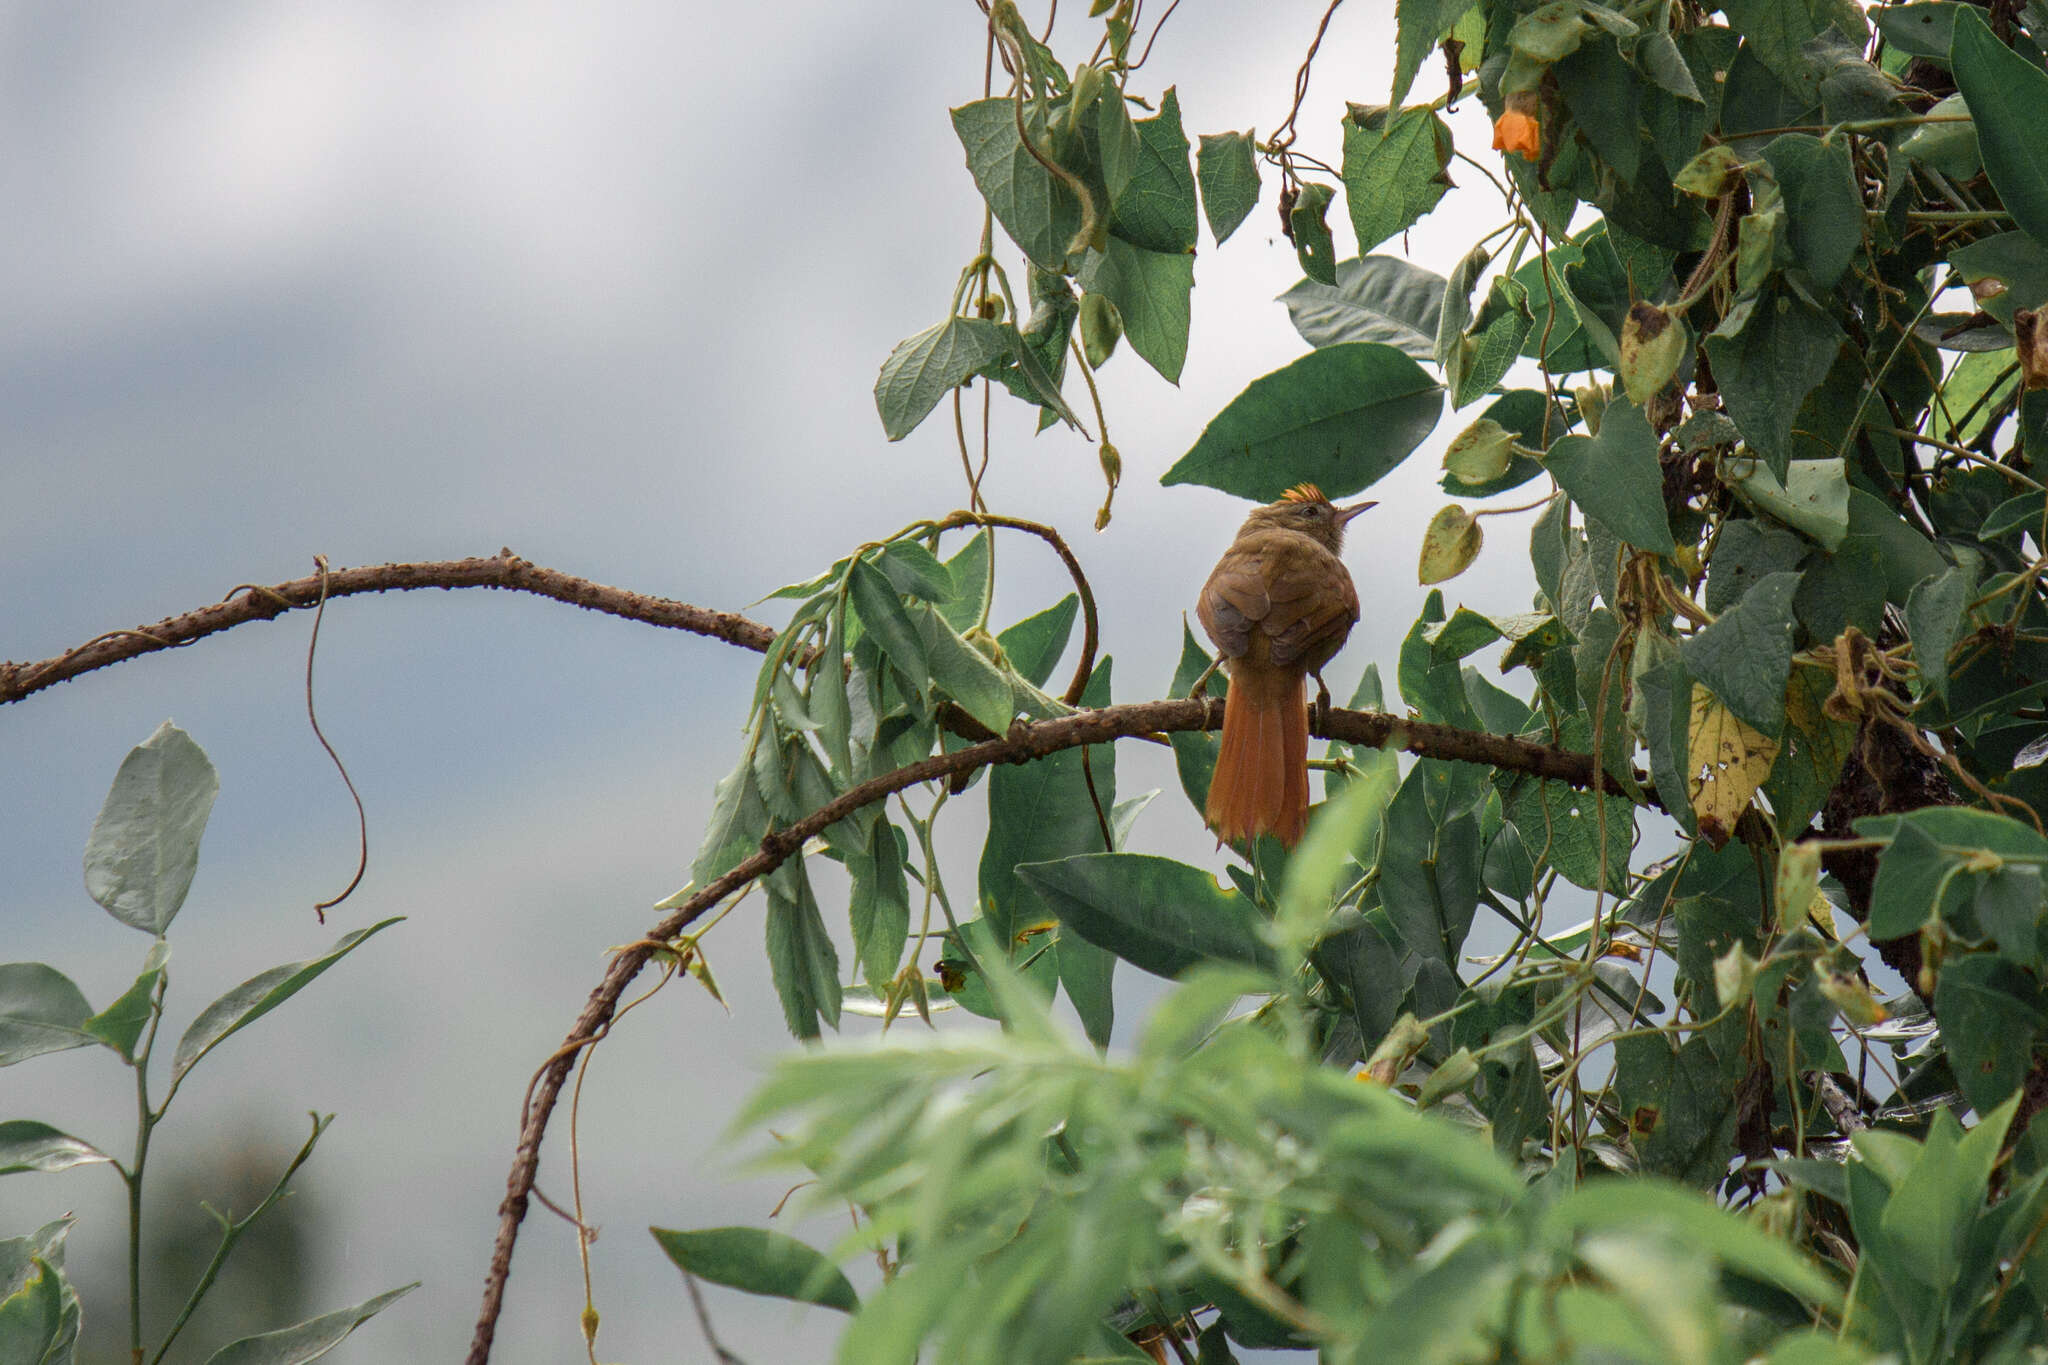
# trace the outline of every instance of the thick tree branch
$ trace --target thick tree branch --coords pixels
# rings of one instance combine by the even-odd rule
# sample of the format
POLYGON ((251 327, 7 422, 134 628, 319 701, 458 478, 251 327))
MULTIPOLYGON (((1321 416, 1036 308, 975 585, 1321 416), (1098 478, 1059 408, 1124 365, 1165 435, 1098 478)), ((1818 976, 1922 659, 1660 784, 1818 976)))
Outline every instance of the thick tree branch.
MULTIPOLYGON (((643 623, 706 635, 759 652, 765 650, 776 634, 772 628, 738 615, 615 588, 532 564, 506 549, 495 556, 448 561, 375 565, 332 571, 327 578, 327 598, 416 589, 493 588, 526 592, 643 623)), ((223 601, 146 626, 106 633, 55 657, 31 663, 0 663, 0 704, 14 702, 76 676, 163 649, 184 646, 248 622, 270 620, 293 610, 314 608, 320 600, 322 580, 317 574, 269 586, 240 585, 223 601)))

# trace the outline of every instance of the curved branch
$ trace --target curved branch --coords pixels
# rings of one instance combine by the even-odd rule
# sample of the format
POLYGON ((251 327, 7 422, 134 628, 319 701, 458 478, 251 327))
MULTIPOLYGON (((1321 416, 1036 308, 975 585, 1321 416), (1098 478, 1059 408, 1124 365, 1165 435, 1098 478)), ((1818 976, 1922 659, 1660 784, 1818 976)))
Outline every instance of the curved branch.
MULTIPOLYGON (((326 573, 327 598, 391 591, 477 587, 526 592, 642 623, 704 635, 763 653, 778 634, 772 627, 743 616, 605 585, 539 566, 502 549, 497 556, 344 568, 326 573)), ((0 662, 0 704, 11 703, 85 673, 168 648, 181 647, 237 626, 319 606, 323 575, 317 574, 269 586, 241 585, 222 602, 165 619, 153 626, 109 632, 55 657, 31 663, 0 662)), ((1331 710, 1318 736, 1377 748, 1395 738, 1397 747, 1424 757, 1481 763, 1589 788, 1595 770, 1589 756, 1520 740, 1372 713, 1331 710)), ((1041 746, 1027 750, 1004 750, 935 772, 937 777, 993 762, 1021 762, 1079 744, 1142 734, 1219 728, 1222 702, 1196 699, 1126 705, 1016 728, 1000 741, 952 703, 942 705, 939 717, 948 730, 970 740, 1041 746), (1057 738, 1082 719, 1112 727, 1074 740, 1057 738)), ((1092 670, 1097 624, 1093 595, 1075 557, 1055 530, 1023 519, 960 512, 940 524, 958 528, 987 522, 1029 532, 1047 540, 1069 569, 1084 606, 1083 658, 1069 692, 1076 701, 1092 670)), ((948 756, 952 760, 985 752, 980 745, 948 756)), ((1626 795, 1610 776, 1605 789, 1626 795)))
MULTIPOLYGON (((856 786, 791 825, 768 833, 755 853, 687 899, 635 943, 620 950, 530 1093, 504 1200, 468 1365, 483 1365, 488 1360, 518 1232, 536 1179, 540 1146, 560 1089, 577 1055, 607 1030, 625 990, 658 947, 741 888, 773 871, 831 824, 909 787, 998 763, 1024 763, 1075 747, 1169 731, 1197 731, 1221 728, 1224 703, 1218 698, 1150 701, 1087 711, 1057 719, 1014 725, 1008 735, 929 757, 856 786)), ((1375 747, 1390 745, 1422 756, 1482 763, 1586 787, 1595 784, 1593 757, 1509 737, 1478 733, 1376 713, 1333 710, 1319 732, 1324 737, 1375 747)), ((1613 777, 1600 773, 1603 789, 1623 794, 1613 777)))
POLYGON ((1097 609, 1091 587, 1076 557, 1057 530, 1041 523, 1005 515, 958 511, 935 524, 935 530, 960 529, 976 526, 999 526, 1030 533, 1046 541, 1062 561, 1075 584, 1083 615, 1083 637, 1081 653, 1074 676, 1062 700, 1069 706, 1078 705, 1091 676, 1099 639, 1097 609))
MULTIPOLYGON (((495 556, 448 561, 389 564, 337 570, 325 575, 328 599, 365 593, 432 588, 493 588, 526 592, 643 623, 707 635, 758 652, 765 651, 777 633, 772 628, 739 615, 615 588, 532 564, 506 549, 495 556)), ((11 703, 76 676, 163 649, 181 647, 248 622, 274 619, 288 611, 315 608, 321 598, 321 574, 268 586, 241 584, 221 602, 142 627, 107 633, 55 657, 29 663, 0 662, 0 704, 11 703)))

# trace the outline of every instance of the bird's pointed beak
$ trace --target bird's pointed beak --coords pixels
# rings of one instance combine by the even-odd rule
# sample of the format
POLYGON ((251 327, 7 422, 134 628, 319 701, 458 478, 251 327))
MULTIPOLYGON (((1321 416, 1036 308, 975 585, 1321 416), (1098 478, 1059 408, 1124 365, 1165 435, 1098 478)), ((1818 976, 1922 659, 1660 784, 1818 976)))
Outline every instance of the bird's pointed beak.
POLYGON ((1376 501, 1365 501, 1338 510, 1341 512, 1340 524, 1346 524, 1358 515, 1378 505, 1376 501))

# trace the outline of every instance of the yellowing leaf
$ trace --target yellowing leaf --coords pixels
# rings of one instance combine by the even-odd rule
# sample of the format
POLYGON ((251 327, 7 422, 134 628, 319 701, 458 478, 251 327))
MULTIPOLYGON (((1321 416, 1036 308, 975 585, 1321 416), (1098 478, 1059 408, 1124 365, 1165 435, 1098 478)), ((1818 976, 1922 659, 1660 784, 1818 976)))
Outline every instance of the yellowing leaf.
POLYGON ((1459 482, 1469 486, 1481 485, 1498 478, 1506 472, 1511 462, 1513 434, 1492 419, 1482 417, 1469 426, 1449 443, 1443 456, 1442 467, 1459 482))
POLYGON ((1868 1028, 1889 1019, 1889 1012, 1874 996, 1867 985, 1856 977, 1822 970, 1817 975, 1818 986, 1823 996, 1834 1004, 1844 1021, 1854 1028, 1868 1028))
POLYGON ((1479 523, 1461 506, 1453 504, 1444 507, 1434 516, 1426 529, 1422 542, 1418 571, 1419 582, 1424 585, 1439 583, 1455 577, 1469 567, 1479 553, 1483 538, 1479 523))
POLYGON ((1771 769, 1779 748, 1777 742, 1733 715, 1704 685, 1694 684, 1688 733, 1687 790, 1701 835, 1716 849, 1727 843, 1736 822, 1771 769))

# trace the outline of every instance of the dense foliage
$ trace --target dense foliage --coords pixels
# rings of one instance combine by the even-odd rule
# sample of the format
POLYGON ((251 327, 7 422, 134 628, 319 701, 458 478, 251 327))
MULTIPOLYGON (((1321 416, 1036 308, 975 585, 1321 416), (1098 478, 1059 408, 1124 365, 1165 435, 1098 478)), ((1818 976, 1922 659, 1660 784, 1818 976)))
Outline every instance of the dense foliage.
MULTIPOLYGON (((1179 94, 1137 70, 1148 27, 1132 0, 1098 0, 1094 51, 1053 52, 1006 0, 987 15, 998 85, 950 115, 988 223, 944 318, 887 357, 874 396, 891 440, 981 383, 1098 440, 1109 512, 1122 472, 1091 373, 1125 351, 1172 380, 1184 364, 1201 223, 1218 243, 1275 199, 1305 278, 1282 299, 1310 350, 1228 402, 1165 478, 1264 501, 1305 480, 1340 498, 1374 485, 1457 412, 1419 576, 1448 583, 1475 561, 1497 496, 1542 503, 1528 549, 1532 611, 1496 620, 1430 596, 1385 695, 1376 669, 1326 726, 1325 799, 1302 846, 1236 848, 1229 881, 1142 850, 1141 799, 1118 800, 1114 740, 1168 721, 995 751, 1112 700, 1087 589, 1002 629, 990 620, 996 544, 1032 527, 985 508, 962 425, 969 511, 914 523, 774 595, 795 608, 766 651, 739 757, 694 864, 684 924, 758 880, 774 978, 792 1034, 815 1039, 853 1010, 895 1021, 880 1046, 822 1045, 785 1064, 746 1112, 856 1225, 829 1253, 761 1229, 656 1230, 662 1251, 695 1275, 848 1311, 842 1361, 1232 1360, 1237 1347, 1316 1349, 1326 1361, 1560 1359, 1780 1362, 2022 1360, 2048 1353, 2048 994, 2042 987, 2048 694, 2048 7, 2041 0, 1858 6, 1847 0, 1399 0, 1394 82, 1323 133, 1185 132, 1179 94), (1445 279, 1382 252, 1450 192, 1452 162, 1503 217, 1445 279), (942 811, 979 785, 989 817, 975 888, 941 883, 942 811), (1119 964, 1179 981, 1128 1048, 1109 1052, 1119 964), (1557 766, 1458 759, 1445 735, 1518 737, 1517 754, 1590 755, 1576 784, 1557 766), (811 867, 844 869, 852 961, 841 960, 811 867), (1443 108, 1483 100, 1496 147, 1457 147, 1443 108), (999 1032, 910 1027, 949 1007, 1001 1020, 999 1032), (1080 667, 1061 696, 1046 690, 1084 617, 1080 667), (864 1295, 836 1267, 859 1256, 886 1268, 864 1295), (1342 740, 1391 706, 1384 745, 1342 740)), ((1216 753, 1212 709, 1170 734, 1188 809, 1150 818, 1196 820, 1216 753)), ((0 1249, 2 1319, 48 1283, 50 1230, 0 1249)), ((1185 698, 1211 661, 1191 637, 1168 695, 1185 698)), ((665 959, 710 984, 692 934, 672 938, 665 959)), ((4 1145, 61 1140, 7 1125, 4 1145)))

